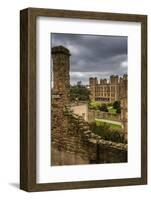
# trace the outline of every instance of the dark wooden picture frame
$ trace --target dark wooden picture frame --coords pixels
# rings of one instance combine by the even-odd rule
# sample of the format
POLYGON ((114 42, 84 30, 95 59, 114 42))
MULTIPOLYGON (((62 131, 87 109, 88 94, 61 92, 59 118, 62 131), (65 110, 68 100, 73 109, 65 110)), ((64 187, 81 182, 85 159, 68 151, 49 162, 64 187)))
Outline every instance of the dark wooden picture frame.
POLYGON ((45 9, 35 8, 28 8, 20 11, 20 17, 20 189, 31 192, 34 191, 58 190, 69 189, 92 188, 115 186, 136 185, 147 184, 147 16, 145 15, 125 14, 111 13, 95 12, 64 10, 45 9), (69 18, 78 19, 101 20, 136 22, 141 22, 141 177, 139 178, 114 179, 110 180, 96 180, 84 181, 70 182, 48 183, 43 183, 37 184, 36 181, 36 19, 38 16, 53 17, 69 18))

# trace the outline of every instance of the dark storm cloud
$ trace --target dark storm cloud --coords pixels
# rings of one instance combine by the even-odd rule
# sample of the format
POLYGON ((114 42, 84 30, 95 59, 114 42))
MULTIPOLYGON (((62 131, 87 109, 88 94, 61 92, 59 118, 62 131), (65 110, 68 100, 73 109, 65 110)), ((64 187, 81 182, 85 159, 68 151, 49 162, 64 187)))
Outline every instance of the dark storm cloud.
POLYGON ((108 78, 112 74, 122 75, 127 72, 127 37, 121 36, 100 36, 90 35, 72 34, 68 34, 52 33, 51 38, 52 46, 62 45, 69 49, 71 53, 71 65, 70 70, 71 80, 71 84, 76 83, 80 79, 84 84, 88 84, 88 79, 91 75, 93 77, 104 78, 108 78))

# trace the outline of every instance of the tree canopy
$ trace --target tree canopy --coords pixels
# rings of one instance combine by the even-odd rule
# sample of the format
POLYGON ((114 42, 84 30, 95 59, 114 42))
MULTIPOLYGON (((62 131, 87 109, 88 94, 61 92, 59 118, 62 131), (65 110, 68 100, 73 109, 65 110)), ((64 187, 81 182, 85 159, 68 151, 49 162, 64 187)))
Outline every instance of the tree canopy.
POLYGON ((82 84, 79 80, 76 85, 70 86, 70 100, 73 101, 78 101, 76 100, 81 101, 89 101, 89 98, 90 92, 86 86, 82 85, 82 84))
POLYGON ((108 112, 108 109, 106 104, 105 103, 101 105, 99 109, 101 110, 99 111, 108 112))
POLYGON ((121 113, 121 110, 120 101, 115 101, 113 104, 113 108, 117 110, 116 111, 117 113, 121 113))

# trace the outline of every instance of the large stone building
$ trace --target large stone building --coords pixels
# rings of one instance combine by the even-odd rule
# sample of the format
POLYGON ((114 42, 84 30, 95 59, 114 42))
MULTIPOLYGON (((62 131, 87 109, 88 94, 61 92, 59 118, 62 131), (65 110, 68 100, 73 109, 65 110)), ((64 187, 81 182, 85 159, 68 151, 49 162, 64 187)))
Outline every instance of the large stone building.
POLYGON ((89 82, 90 86, 89 86, 91 94, 90 98, 91 100, 103 102, 108 103, 112 103, 115 101, 120 101, 121 109, 121 123, 122 121, 125 136, 125 140, 127 141, 128 123, 128 99, 127 101, 128 88, 127 83, 128 85, 128 77, 126 74, 122 76, 124 77, 115 76, 115 75, 110 76, 110 78, 108 82, 107 79, 102 79, 101 78, 100 83, 95 76, 95 78, 90 77, 89 82))
POLYGON ((111 75, 109 80, 105 79, 100 79, 100 81, 95 77, 96 78, 90 77, 89 80, 89 86, 91 94, 90 99, 94 101, 106 102, 113 102, 117 100, 120 100, 121 96, 122 93, 123 95, 123 88, 126 83, 127 86, 127 76, 126 74, 122 76, 124 77, 120 77, 116 75, 111 75))

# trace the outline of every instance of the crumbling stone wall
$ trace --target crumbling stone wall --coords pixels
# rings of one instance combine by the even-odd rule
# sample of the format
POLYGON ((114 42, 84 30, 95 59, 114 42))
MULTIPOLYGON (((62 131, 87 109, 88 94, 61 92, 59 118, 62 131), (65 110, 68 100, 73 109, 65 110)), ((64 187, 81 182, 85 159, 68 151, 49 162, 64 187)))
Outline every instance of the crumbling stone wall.
POLYGON ((73 165, 77 164, 104 163, 116 163, 127 162, 127 144, 113 142, 104 140, 99 136, 93 133, 92 132, 89 128, 89 124, 82 117, 75 114, 69 109, 71 108, 66 108, 64 111, 64 116, 68 118, 68 124, 69 122, 68 130, 67 134, 63 136, 62 141, 63 145, 61 149, 58 148, 58 141, 55 141, 53 148, 58 149, 58 151, 52 151, 55 153, 53 161, 52 165, 73 165))
POLYGON ((73 113, 70 108, 69 95, 70 87, 69 70, 70 64, 69 57, 70 59, 70 54, 69 50, 62 46, 52 48, 53 70, 53 84, 54 86, 52 90, 52 111, 51 116, 52 120, 51 140, 51 165, 68 165, 81 164, 100 163, 104 163, 127 162, 127 144, 121 144, 103 140, 101 137, 96 135, 90 131, 88 122, 87 122, 80 116, 73 113))
POLYGON ((69 118, 70 128, 68 134, 69 134, 68 143, 66 147, 68 152, 68 150, 74 152, 79 155, 80 155, 80 157, 88 161, 88 163, 112 163, 127 162, 127 144, 113 142, 104 140, 99 136, 93 133, 89 128, 89 124, 81 117, 75 114, 71 111, 68 108, 65 113, 69 118), (72 136, 72 142, 70 142, 70 136, 72 136))

